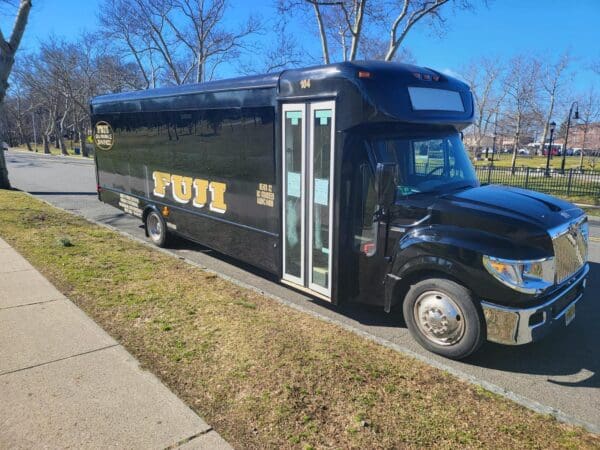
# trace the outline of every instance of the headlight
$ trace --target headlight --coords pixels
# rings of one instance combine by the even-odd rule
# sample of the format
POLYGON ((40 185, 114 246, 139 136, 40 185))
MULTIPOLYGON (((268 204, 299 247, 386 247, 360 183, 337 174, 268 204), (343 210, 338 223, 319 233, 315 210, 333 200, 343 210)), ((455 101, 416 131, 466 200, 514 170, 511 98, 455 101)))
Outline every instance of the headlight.
POLYGON ((555 266, 553 257, 538 260, 520 261, 502 259, 483 255, 483 264, 489 273, 502 283, 520 292, 531 294, 538 294, 554 284, 555 276, 555 266))
POLYGON ((580 225, 580 230, 583 237, 587 245, 588 243, 589 245, 589 225, 587 220, 580 225))

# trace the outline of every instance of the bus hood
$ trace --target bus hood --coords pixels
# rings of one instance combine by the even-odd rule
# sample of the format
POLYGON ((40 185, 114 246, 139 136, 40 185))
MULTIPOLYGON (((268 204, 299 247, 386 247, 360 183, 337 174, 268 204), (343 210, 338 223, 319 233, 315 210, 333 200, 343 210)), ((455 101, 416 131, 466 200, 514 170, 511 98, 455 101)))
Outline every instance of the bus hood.
POLYGON ((525 247, 536 247, 548 251, 551 243, 548 231, 571 221, 584 214, 582 210, 570 203, 542 193, 516 188, 497 185, 487 185, 438 196, 430 208, 431 224, 456 226, 465 229, 475 229, 507 239, 514 244, 521 243, 525 247))

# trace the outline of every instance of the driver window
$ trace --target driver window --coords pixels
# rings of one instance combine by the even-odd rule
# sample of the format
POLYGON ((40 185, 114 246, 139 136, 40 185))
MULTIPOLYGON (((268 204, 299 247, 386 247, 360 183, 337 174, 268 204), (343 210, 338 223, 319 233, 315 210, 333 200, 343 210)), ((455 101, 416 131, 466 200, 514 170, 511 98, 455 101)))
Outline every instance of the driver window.
POLYGON ((431 140, 417 141, 412 141, 412 155, 414 158, 414 171, 415 175, 421 175, 425 176, 433 172, 435 174, 441 175, 443 173, 444 163, 444 155, 443 140, 439 139, 429 139, 431 140))

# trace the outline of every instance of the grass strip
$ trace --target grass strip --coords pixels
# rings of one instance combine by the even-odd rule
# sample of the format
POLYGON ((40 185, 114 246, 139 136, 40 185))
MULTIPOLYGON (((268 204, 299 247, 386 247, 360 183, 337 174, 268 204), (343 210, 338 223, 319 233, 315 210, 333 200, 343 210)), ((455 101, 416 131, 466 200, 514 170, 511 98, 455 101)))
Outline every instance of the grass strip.
POLYGON ((236 448, 395 448, 402 447, 599 448, 600 438, 580 428, 558 423, 555 419, 535 413, 480 388, 469 385, 444 372, 366 340, 336 326, 310 317, 118 234, 16 191, 0 191, 0 235, 19 251, 52 282, 123 345, 236 448))
MULTIPOLYGON (((547 160, 545 156, 536 156, 518 155, 516 165, 517 168, 521 167, 540 168, 545 169, 547 160)), ((502 153, 499 159, 497 154, 494 157, 494 166, 499 167, 512 167, 512 153, 502 153)), ((583 169, 588 170, 600 171, 600 157, 584 156, 584 160, 583 169)), ((565 160, 565 169, 579 169, 580 165, 580 156, 567 156, 565 160)), ((558 170, 562 167, 562 156, 552 156, 550 163, 550 168, 558 170)), ((491 162, 491 153, 486 162, 485 158, 473 162, 475 166, 488 166, 491 162)), ((482 153, 485 157, 485 152, 482 153)))

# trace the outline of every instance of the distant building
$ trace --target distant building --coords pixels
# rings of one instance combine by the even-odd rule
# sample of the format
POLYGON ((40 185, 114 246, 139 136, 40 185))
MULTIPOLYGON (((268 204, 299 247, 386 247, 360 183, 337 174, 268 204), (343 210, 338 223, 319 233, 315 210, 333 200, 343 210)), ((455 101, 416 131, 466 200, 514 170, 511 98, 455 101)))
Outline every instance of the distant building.
MULTIPOLYGON (((600 150, 600 122, 596 122, 588 124, 587 134, 585 140, 585 150, 600 150)), ((585 125, 578 124, 571 126, 569 131, 568 142, 567 141, 568 148, 579 149, 584 148, 584 137, 585 125)))
POLYGON ((481 140, 478 142, 478 136, 475 136, 471 133, 464 133, 464 145, 468 148, 474 150, 477 145, 478 144, 480 148, 484 149, 487 147, 491 149, 493 145, 493 135, 485 135, 481 136, 481 140))

